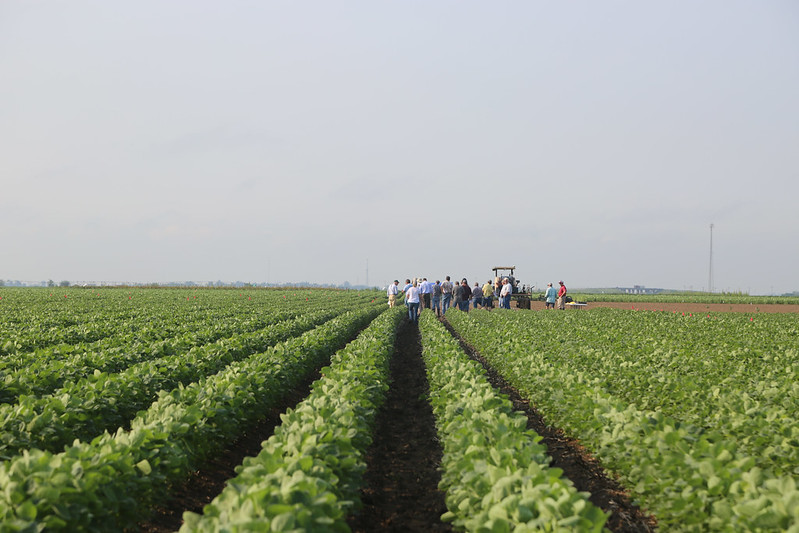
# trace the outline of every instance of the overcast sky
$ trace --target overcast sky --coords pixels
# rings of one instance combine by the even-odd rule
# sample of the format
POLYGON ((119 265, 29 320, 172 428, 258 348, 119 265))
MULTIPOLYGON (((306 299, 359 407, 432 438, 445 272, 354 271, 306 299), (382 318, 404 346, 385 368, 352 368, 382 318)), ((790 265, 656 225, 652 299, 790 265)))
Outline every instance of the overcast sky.
POLYGON ((98 281, 367 282, 374 285, 409 276, 490 278, 492 266, 515 265, 522 284, 564 280, 569 287, 644 286, 700 290, 709 286, 711 222, 713 229, 713 288, 763 294, 799 290, 799 6, 795 0, 508 2, 444 1, 53 1, 3 0, 0 4, 0 279, 98 281))

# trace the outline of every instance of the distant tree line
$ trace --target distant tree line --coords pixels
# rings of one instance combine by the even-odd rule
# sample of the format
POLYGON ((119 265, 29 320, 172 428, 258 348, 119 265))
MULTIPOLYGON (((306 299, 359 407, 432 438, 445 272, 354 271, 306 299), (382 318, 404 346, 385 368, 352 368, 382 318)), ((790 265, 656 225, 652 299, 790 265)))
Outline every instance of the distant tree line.
POLYGON ((360 290, 377 288, 372 286, 360 285, 352 285, 348 282, 337 284, 329 283, 325 284, 305 282, 285 283, 258 283, 237 281, 227 282, 221 280, 202 282, 189 281, 175 282, 151 283, 116 282, 71 282, 67 280, 56 282, 51 279, 38 282, 0 279, 0 287, 73 287, 123 286, 128 287, 203 287, 256 288, 330 288, 360 290))

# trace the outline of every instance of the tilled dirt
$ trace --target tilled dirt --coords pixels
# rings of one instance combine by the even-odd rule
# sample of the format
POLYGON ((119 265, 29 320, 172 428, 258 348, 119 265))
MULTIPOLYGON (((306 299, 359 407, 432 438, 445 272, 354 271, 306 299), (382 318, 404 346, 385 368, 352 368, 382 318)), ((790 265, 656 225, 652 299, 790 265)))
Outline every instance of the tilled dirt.
POLYGON ((434 417, 427 398, 429 390, 422 358, 419 333, 416 324, 405 322, 399 331, 391 364, 391 382, 385 403, 379 412, 373 442, 367 454, 367 470, 361 496, 364 507, 354 516, 350 517, 349 524, 354 532, 440 532, 452 530, 450 526, 441 522, 440 517, 446 510, 443 492, 438 489, 442 451, 436 436, 434 417))

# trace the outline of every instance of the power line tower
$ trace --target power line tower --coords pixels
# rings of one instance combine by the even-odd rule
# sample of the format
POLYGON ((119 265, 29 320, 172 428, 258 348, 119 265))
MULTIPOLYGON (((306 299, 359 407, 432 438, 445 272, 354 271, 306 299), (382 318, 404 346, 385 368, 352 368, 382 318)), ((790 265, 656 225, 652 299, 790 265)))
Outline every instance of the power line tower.
POLYGON ((708 292, 713 293, 713 233, 714 225, 712 222, 710 225, 710 248, 709 267, 708 288, 708 292))

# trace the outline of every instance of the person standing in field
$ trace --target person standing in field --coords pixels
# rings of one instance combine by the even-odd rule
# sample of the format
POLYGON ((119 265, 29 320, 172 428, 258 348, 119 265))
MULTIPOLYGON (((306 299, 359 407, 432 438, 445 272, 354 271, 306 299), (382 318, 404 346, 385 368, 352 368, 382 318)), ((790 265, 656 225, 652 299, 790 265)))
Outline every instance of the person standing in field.
POLYGON ((442 291, 440 279, 436 281, 432 288, 432 310, 435 311, 436 315, 440 317, 441 315, 441 303, 442 291))
POLYGON ((450 276, 446 276, 445 281, 441 284, 442 298, 442 313, 445 314, 451 303, 452 296, 453 290, 453 286, 450 280, 450 276))
POLYGON ((424 277, 420 286, 420 291, 422 299, 420 307, 429 309, 431 306, 431 300, 432 288, 433 284, 426 279, 428 278, 424 277))
POLYGON ((402 290, 402 292, 405 294, 405 298, 404 302, 407 307, 408 302, 407 301, 407 291, 412 285, 410 278, 406 279, 406 283, 402 290))
POLYGON ((407 289, 405 296, 408 308, 409 320, 414 323, 418 322, 420 299, 420 293, 417 281, 414 281, 409 289, 407 289))
POLYGON ((512 291, 512 287, 507 277, 502 279, 502 287, 500 291, 500 308, 510 309, 510 303, 512 291))
POLYGON ((557 297, 557 308, 561 310, 565 310, 565 303, 564 298, 567 292, 567 289, 563 281, 559 281, 560 286, 558 290, 557 297))
POLYGON ((557 296, 557 292, 551 282, 547 284, 547 288, 545 294, 545 309, 554 309, 557 296))
POLYGON ((461 310, 465 312, 469 312, 469 304, 471 299, 472 293, 466 278, 463 278, 461 282, 462 295, 460 304, 461 306, 461 310))
POLYGON ((493 288, 489 279, 482 287, 483 299, 483 304, 485 308, 489 309, 493 307, 493 298, 492 300, 493 292, 493 288))
POLYGON ((482 289, 479 285, 479 283, 475 282, 472 292, 473 308, 478 310, 478 307, 482 307, 484 305, 484 301, 482 289))
POLYGON ((390 308, 395 308, 396 298, 399 292, 398 284, 399 282, 398 280, 394 280, 394 282, 388 286, 387 292, 388 300, 388 304, 390 308))
POLYGON ((462 310, 461 302, 463 295, 463 289, 458 281, 455 281, 453 287, 453 297, 452 299, 453 303, 453 307, 458 308, 456 309, 462 310))

